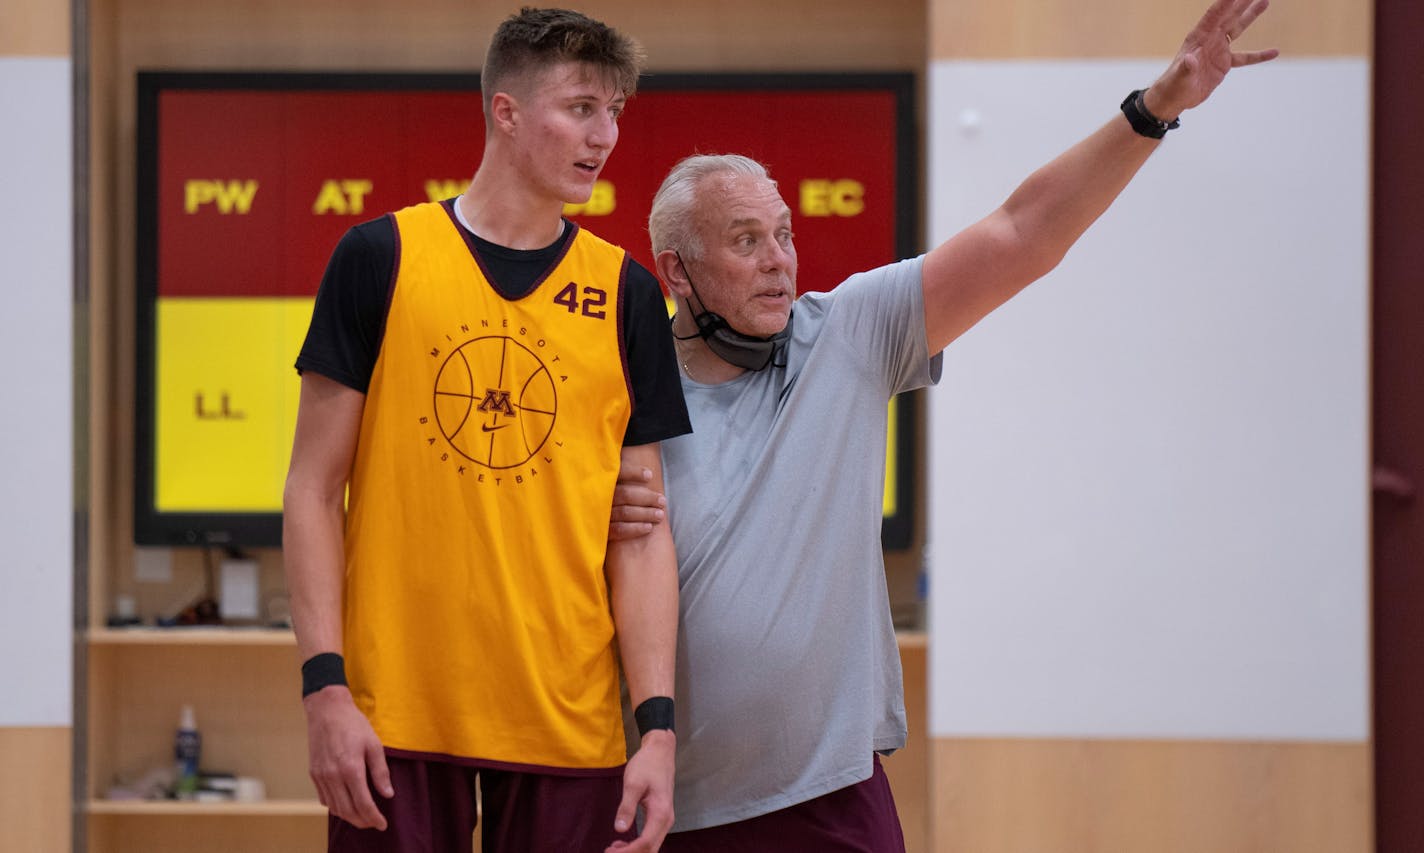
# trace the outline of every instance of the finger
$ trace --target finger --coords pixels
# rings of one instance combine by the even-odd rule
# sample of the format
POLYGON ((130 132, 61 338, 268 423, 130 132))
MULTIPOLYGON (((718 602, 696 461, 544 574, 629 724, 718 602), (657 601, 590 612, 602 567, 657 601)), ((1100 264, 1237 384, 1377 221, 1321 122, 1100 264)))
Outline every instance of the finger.
POLYGON ((312 779, 317 791, 318 800, 320 804, 330 810, 333 804, 333 798, 329 791, 329 787, 313 775, 312 779))
POLYGON ((657 507, 634 503, 619 503, 612 507, 610 521, 625 523, 632 522, 654 524, 664 519, 664 511, 657 507))
POLYGON ((672 809, 667 801, 651 798, 645 802, 645 819, 640 838, 648 840, 651 850, 657 850, 670 829, 674 821, 672 809))
POLYGON ((652 473, 650 469, 624 460, 620 464, 617 481, 623 483, 643 484, 651 481, 652 473))
POLYGON ((344 785, 332 785, 327 794, 327 806, 329 811, 337 817, 360 828, 359 817, 344 785))
POLYGON ((609 525, 608 542, 619 542, 642 538, 652 533, 653 525, 649 523, 614 522, 609 525))
POLYGON ((1240 53, 1233 53, 1232 58, 1232 67, 1239 67, 1257 64, 1274 59, 1280 54, 1278 49, 1273 48, 1264 50, 1240 53))
POLYGON ((1234 22, 1227 29, 1228 40, 1235 40, 1266 10, 1269 4, 1269 0, 1248 0, 1249 4, 1236 18, 1234 22))
POLYGON ((666 498, 662 493, 643 485, 622 484, 615 486, 613 503, 615 510, 622 506, 635 507, 651 509, 660 509, 666 506, 666 498))
POLYGON ((359 791, 352 791, 351 813, 354 817, 348 821, 359 827, 385 830, 387 826, 386 819, 380 811, 371 795, 369 787, 363 785, 359 791))
POLYGON ((1244 3, 1252 2, 1252 0, 1217 0, 1205 11, 1194 29, 1194 35, 1203 35, 1209 33, 1226 32, 1230 22, 1236 18, 1240 6, 1244 3))
POLYGON ((641 787, 636 787, 625 784, 621 801, 615 815, 614 826, 615 832, 622 833, 628 831, 633 824, 636 814, 637 803, 646 791, 641 787))
POLYGON ((376 791, 386 798, 392 798, 395 792, 391 781, 390 774, 383 749, 378 744, 368 749, 366 759, 371 782, 376 791))
POLYGON ((372 827, 382 830, 386 829, 386 821, 374 801, 366 776, 366 766, 363 761, 357 771, 347 775, 344 793, 350 803, 350 811, 355 819, 349 820, 355 825, 362 827, 372 827))

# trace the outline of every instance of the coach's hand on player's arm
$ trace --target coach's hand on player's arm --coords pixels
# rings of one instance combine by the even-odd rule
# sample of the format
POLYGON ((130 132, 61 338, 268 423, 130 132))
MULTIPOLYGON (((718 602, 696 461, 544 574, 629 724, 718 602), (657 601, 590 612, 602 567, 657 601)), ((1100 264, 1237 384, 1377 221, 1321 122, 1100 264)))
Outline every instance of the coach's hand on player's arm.
POLYGON ((388 798, 394 795, 382 745, 367 719, 356 707, 347 686, 330 685, 303 698, 307 719, 310 775, 317 789, 320 801, 334 815, 359 828, 387 829, 387 821, 377 807, 371 793, 373 786, 380 795, 388 798))
POLYGON ((615 489, 608 537, 610 542, 639 538, 650 533, 655 526, 665 520, 666 499, 664 495, 651 487, 652 473, 647 467, 631 463, 625 458, 621 464, 615 489))
POLYGON ((615 817, 615 829, 622 833, 634 824, 637 807, 641 805, 644 811, 644 823, 639 837, 633 842, 616 841, 606 850, 621 853, 656 853, 674 821, 673 801, 674 761, 676 738, 670 729, 654 729, 643 735, 639 748, 625 767, 623 797, 615 817))

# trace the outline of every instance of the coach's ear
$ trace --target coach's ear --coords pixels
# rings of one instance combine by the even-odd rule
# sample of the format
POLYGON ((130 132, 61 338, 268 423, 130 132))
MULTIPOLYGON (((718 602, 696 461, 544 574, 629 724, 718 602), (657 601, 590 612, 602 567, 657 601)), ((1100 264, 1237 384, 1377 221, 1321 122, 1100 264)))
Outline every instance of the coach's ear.
POLYGON ((656 256, 655 263, 658 276, 667 287, 672 294, 682 300, 686 300, 692 291, 687 272, 683 263, 677 251, 672 249, 665 249, 656 256))

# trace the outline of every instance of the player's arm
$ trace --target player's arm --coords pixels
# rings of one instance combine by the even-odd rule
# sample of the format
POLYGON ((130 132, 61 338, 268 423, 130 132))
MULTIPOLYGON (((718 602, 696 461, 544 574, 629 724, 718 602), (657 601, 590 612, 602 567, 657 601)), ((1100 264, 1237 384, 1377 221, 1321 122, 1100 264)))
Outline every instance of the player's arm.
MULTIPOLYGON (((292 457, 284 491, 283 542, 285 568, 300 659, 305 662, 322 653, 340 655, 343 649, 342 612, 344 545, 345 494, 366 395, 312 371, 303 372, 292 457)), ((386 822, 371 797, 367 776, 387 798, 393 794, 381 744, 345 685, 332 683, 303 697, 308 729, 310 772, 321 802, 337 816, 358 827, 386 828, 386 822)))
MULTIPOLYGON (((628 350, 627 365, 636 403, 625 441, 627 445, 648 445, 688 433, 691 429, 669 326, 666 304, 656 277, 639 263, 631 262, 628 271, 628 288, 624 304, 625 343, 628 350)), ((667 501, 661 484, 652 485, 653 469, 624 453, 614 494, 609 530, 609 542, 644 536, 665 522, 667 501)))
MULTIPOLYGON (((632 704, 636 709, 649 698, 673 696, 678 612, 678 587, 676 556, 669 526, 658 523, 647 535, 608 542, 606 569, 621 660, 632 704)), ((640 839, 621 849, 634 853, 657 850, 673 821, 672 800, 675 736, 672 730, 658 728, 647 731, 625 770, 623 798, 615 820, 620 832, 632 824, 637 805, 643 805, 646 817, 640 839)), ((660 494, 664 485, 658 443, 623 447, 622 462, 624 469, 650 471, 646 486, 660 494)))
MULTIPOLYGON (((1029 176, 997 210, 929 252, 924 262, 923 281, 928 352, 935 353, 1036 279, 1053 269, 1082 234, 1109 207, 1161 142, 1136 133, 1125 116, 1117 113, 1105 126, 1029 176)), ((1234 52, 1230 44, 1265 10, 1268 0, 1216 0, 1189 34, 1171 64, 1143 96, 1148 112, 1164 122, 1205 101, 1233 67, 1254 64, 1275 58, 1277 51, 1234 52)))

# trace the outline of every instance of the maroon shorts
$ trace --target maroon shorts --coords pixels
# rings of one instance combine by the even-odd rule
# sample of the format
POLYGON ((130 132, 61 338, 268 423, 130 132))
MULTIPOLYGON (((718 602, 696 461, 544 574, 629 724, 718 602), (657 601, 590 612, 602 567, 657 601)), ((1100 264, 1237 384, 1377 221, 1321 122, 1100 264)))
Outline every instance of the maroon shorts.
POLYGON ((778 811, 734 823, 669 834, 661 848, 664 853, 905 853, 904 839, 887 778, 877 755, 872 776, 867 780, 778 811))
POLYGON ((632 840, 636 833, 615 834, 612 824, 622 795, 622 775, 568 776, 518 772, 390 756, 386 756, 395 796, 389 800, 373 792, 372 796, 388 823, 387 830, 359 829, 335 816, 329 816, 329 853, 471 853, 476 822, 482 823, 481 853, 601 853, 615 840, 632 840), (476 783, 478 778, 483 821, 477 820, 476 783))

